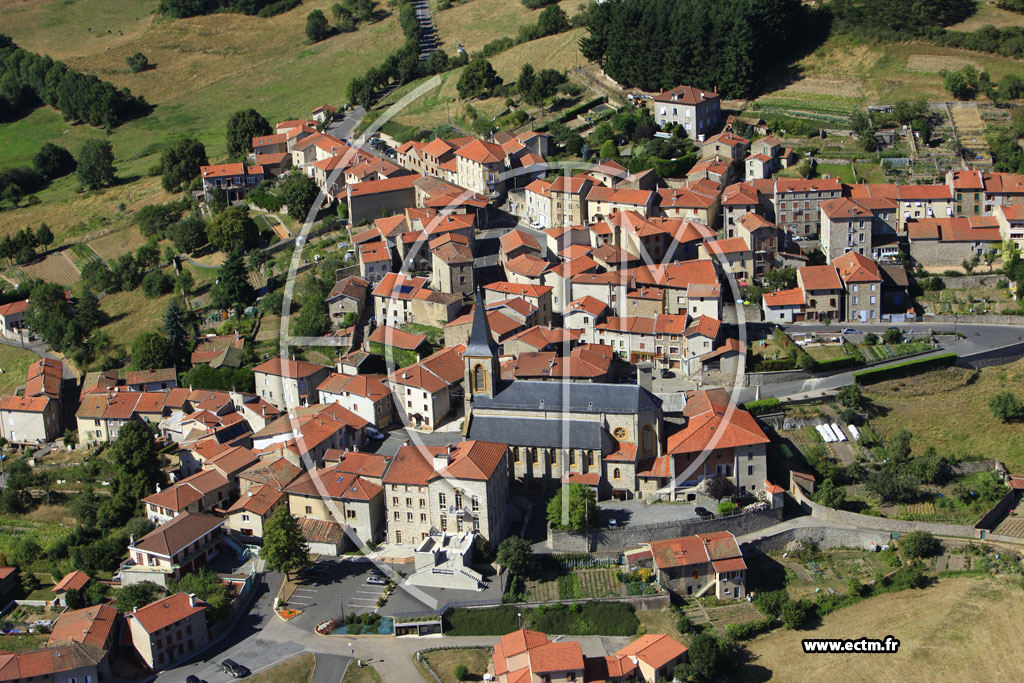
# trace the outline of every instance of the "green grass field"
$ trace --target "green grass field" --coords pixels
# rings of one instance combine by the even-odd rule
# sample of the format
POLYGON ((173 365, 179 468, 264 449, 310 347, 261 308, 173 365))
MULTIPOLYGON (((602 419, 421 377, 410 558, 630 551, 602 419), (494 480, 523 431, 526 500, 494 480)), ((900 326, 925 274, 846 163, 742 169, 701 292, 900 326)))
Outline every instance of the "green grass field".
POLYGON ((455 669, 460 664, 464 664, 468 670, 468 677, 462 680, 482 680, 482 676, 486 672, 491 660, 489 648, 464 648, 460 649, 445 649, 424 654, 424 658, 428 661, 431 667, 443 683, 459 683, 455 675, 455 669))
MULTIPOLYGON (((20 46, 64 60, 71 66, 142 94, 156 108, 149 116, 123 124, 110 135, 119 176, 131 182, 100 192, 77 194, 77 179, 67 177, 38 194, 43 204, 0 214, 0 235, 46 219, 60 241, 77 224, 117 215, 119 203, 126 203, 129 213, 146 203, 168 200, 155 178, 145 178, 164 147, 179 137, 193 136, 204 142, 211 162, 222 161, 226 154, 225 125, 233 111, 254 107, 270 121, 306 116, 321 103, 343 104, 348 81, 382 59, 396 45, 400 35, 396 17, 309 46, 304 35, 305 15, 315 7, 329 13, 329 0, 307 0, 299 8, 269 19, 232 14, 218 14, 175 21, 154 15, 155 0, 14 0, 0 4, 0 25, 20 46), (141 50, 156 68, 131 75, 124 57, 141 50)), ((0 147, 5 150, 0 166, 28 163, 40 145, 49 139, 76 153, 86 139, 105 136, 102 130, 65 123, 57 112, 43 107, 22 120, 0 125, 0 147)))
POLYGON ((4 369, 0 377, 0 394, 10 394, 18 387, 24 384, 26 380, 26 372, 29 366, 38 359, 37 355, 30 351, 6 345, 0 345, 0 368, 4 369))
POLYGON ((921 453, 929 446, 933 446, 941 453, 954 456, 971 456, 986 459, 998 459, 1006 464, 1011 473, 1024 471, 1024 424, 1000 422, 990 411, 988 403, 991 396, 1006 389, 1016 390, 1024 379, 1024 361, 1017 361, 1009 364, 982 369, 975 380, 973 371, 955 367, 930 371, 906 379, 892 380, 865 387, 864 392, 884 413, 871 419, 871 425, 882 437, 890 438, 904 428, 914 433, 911 445, 914 453, 921 453))

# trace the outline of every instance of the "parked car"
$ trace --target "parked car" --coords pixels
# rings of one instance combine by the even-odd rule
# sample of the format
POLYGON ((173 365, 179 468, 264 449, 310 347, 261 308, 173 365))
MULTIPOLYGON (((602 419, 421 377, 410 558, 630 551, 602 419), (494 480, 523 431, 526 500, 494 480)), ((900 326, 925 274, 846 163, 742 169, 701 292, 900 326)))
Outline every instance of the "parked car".
POLYGON ((705 508, 697 506, 694 510, 695 514, 703 519, 710 519, 714 517, 714 514, 705 508))
POLYGON ((186 683, 205 683, 205 681, 194 675, 189 675, 186 679, 186 683))
POLYGON ((250 675, 251 671, 246 667, 230 659, 227 659, 222 662, 221 667, 224 672, 229 674, 234 678, 244 678, 250 675))
POLYGON ((366 578, 366 583, 370 584, 379 585, 387 585, 387 579, 382 576, 375 574, 371 574, 366 578))
POLYGON ((366 427, 366 432, 369 437, 376 440, 381 440, 385 438, 383 433, 376 429, 372 427, 366 427))
POLYGON ((662 369, 661 374, 662 379, 666 379, 674 377, 674 373, 670 370, 668 369, 662 369))
POLYGON ((845 328, 841 331, 845 334, 859 334, 861 333, 857 330, 853 328, 845 328))

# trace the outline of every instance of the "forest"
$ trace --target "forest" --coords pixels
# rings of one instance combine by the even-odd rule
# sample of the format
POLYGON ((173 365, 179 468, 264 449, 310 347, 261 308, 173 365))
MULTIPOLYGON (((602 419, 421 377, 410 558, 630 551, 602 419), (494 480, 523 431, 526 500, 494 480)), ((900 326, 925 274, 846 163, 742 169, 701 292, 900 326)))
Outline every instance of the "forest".
POLYGON ((991 47, 992 37, 1018 40, 1016 33, 999 36, 995 28, 982 35, 946 31, 943 27, 962 21, 976 10, 975 0, 834 0, 817 10, 794 0, 616 0, 591 6, 587 13, 586 25, 589 34, 579 41, 585 57, 602 65, 607 74, 624 85, 650 91, 685 84, 708 89, 716 87, 728 99, 756 94, 758 76, 786 59, 814 48, 835 31, 881 40, 931 39, 937 42, 1017 56, 1020 45, 991 47))
POLYGON ((24 115, 41 104, 49 105, 60 111, 67 120, 77 120, 91 125, 112 128, 125 121, 148 113, 151 108, 141 96, 133 96, 127 88, 118 89, 108 82, 72 69, 62 62, 17 47, 9 37, 0 33, 0 119, 12 120, 24 115))
POLYGON ((759 75, 797 49, 806 48, 809 37, 822 40, 828 29, 827 14, 804 7, 798 0, 620 0, 590 6, 586 23, 589 33, 580 42, 584 56, 602 65, 608 75, 625 85, 650 90, 686 84, 709 89, 716 87, 727 97, 741 97, 753 92, 759 75))

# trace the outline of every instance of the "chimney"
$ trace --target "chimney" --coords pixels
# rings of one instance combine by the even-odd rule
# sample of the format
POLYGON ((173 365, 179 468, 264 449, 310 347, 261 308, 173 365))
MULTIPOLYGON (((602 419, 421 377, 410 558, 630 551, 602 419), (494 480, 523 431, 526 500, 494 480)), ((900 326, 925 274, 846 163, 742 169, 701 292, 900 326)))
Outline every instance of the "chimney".
POLYGON ((446 468, 449 464, 451 459, 451 450, 450 452, 451 445, 449 447, 435 454, 432 459, 433 461, 433 468, 435 472, 439 472, 446 468))
POLYGON ((188 595, 190 608, 196 608, 196 604, 195 595, 190 593, 188 595))

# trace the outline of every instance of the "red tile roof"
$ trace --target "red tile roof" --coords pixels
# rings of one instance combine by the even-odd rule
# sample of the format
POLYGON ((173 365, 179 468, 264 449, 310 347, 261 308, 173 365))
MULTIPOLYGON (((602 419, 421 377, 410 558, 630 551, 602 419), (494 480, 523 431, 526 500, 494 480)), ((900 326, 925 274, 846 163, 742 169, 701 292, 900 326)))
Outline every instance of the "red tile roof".
POLYGON ((82 609, 67 611, 60 615, 54 625, 47 643, 49 645, 69 641, 84 643, 99 648, 106 648, 113 632, 118 619, 118 613, 116 609, 109 605, 102 604, 82 609))
POLYGON ((802 289, 797 287, 772 293, 764 293, 763 300, 767 307, 796 306, 804 304, 804 294, 802 289))
POLYGON ((310 377, 322 371, 329 370, 328 367, 305 361, 283 360, 279 357, 274 357, 254 367, 254 372, 262 373, 274 376, 293 378, 303 378, 310 377))
POLYGON ((372 343, 376 342, 384 345, 407 350, 415 350, 426 341, 426 335, 422 334, 413 334, 387 325, 383 325, 375 329, 368 337, 368 341, 372 343))
POLYGON ((139 608, 126 617, 134 619, 152 636, 162 629, 179 622, 205 610, 206 604, 184 592, 180 592, 139 608))
POLYGON ((650 544, 655 566, 659 569, 690 566, 734 558, 741 558, 742 556, 733 534, 727 531, 724 531, 651 542, 650 544))
POLYGON ((675 102, 686 105, 696 105, 705 101, 711 101, 719 98, 718 94, 712 90, 702 89, 686 85, 681 85, 653 96, 653 100, 659 102, 675 102))
POLYGON ((503 294, 531 297, 538 298, 552 291, 553 287, 540 285, 514 283, 501 281, 484 286, 485 290, 491 291, 503 294))
POLYGON ((53 590, 55 593, 70 590, 81 590, 90 580, 89 575, 84 572, 78 570, 74 570, 67 574, 54 586, 53 590))
POLYGON ((416 181, 423 176, 417 174, 410 174, 383 179, 366 181, 357 183, 348 187, 349 194, 353 197, 411 189, 416 181))
POLYGON ((720 401, 710 392, 703 391, 694 393, 687 408, 694 410, 694 414, 689 414, 685 428, 667 438, 667 451, 672 454, 687 453, 699 453, 707 449, 722 450, 745 446, 768 443, 768 438, 750 413, 739 408, 734 408, 727 421, 726 415, 730 409, 729 403, 720 401))
POLYGON ((459 148, 456 152, 456 156, 461 156, 475 162, 484 164, 503 161, 506 156, 505 152, 500 145, 486 142, 475 138, 473 141, 459 148))
POLYGON ((806 266, 798 268, 798 275, 802 284, 802 288, 806 291, 811 291, 835 289, 842 289, 842 285, 837 271, 835 267, 830 265, 823 265, 819 266, 806 266))
POLYGON ((619 650, 616 655, 620 657, 633 657, 645 663, 656 670, 678 660, 687 652, 687 648, 674 639, 664 634, 646 634, 619 650))

